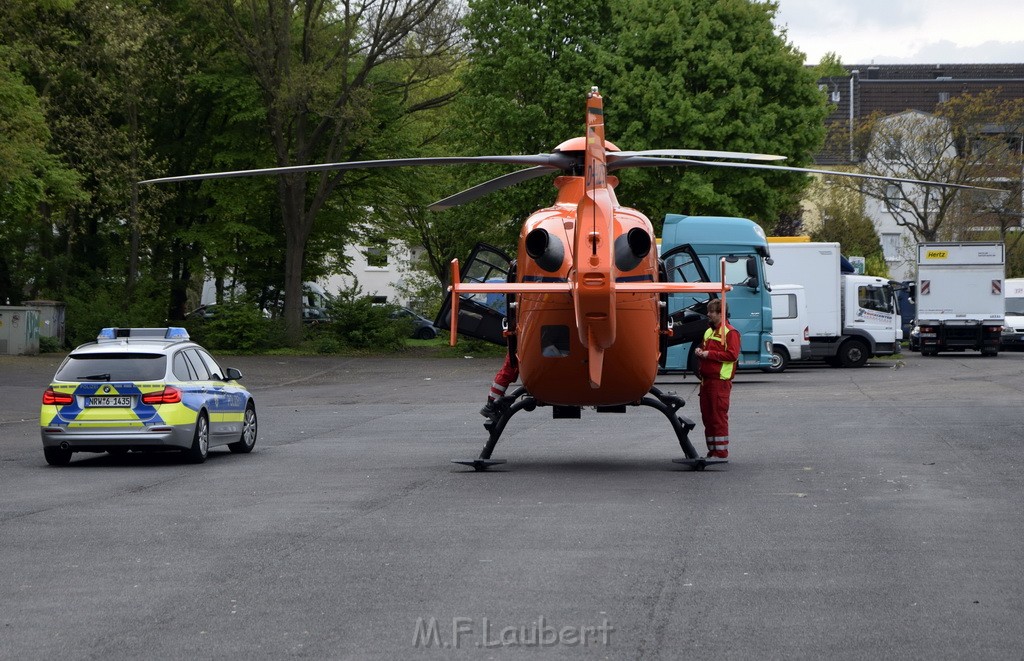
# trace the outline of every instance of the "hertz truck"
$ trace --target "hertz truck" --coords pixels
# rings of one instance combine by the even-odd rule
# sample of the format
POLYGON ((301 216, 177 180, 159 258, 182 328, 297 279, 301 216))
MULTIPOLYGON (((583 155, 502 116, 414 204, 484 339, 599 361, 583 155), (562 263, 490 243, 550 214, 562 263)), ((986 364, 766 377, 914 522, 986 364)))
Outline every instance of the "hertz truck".
POLYGON ((1004 320, 1004 247, 1002 243, 961 242, 957 243, 923 243, 918 245, 918 272, 915 290, 916 318, 919 334, 919 345, 923 355, 934 355, 941 351, 973 349, 994 357, 999 351, 1004 320))

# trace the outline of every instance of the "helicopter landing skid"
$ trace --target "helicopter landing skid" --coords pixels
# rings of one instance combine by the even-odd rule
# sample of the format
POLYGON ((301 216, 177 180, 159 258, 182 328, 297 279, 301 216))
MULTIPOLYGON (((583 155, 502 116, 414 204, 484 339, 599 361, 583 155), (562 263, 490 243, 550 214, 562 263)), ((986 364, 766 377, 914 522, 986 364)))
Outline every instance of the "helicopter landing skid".
POLYGON ((452 460, 452 463, 468 466, 479 472, 485 471, 492 466, 506 463, 505 460, 487 460, 478 458, 474 460, 452 460))
POLYGON ((708 466, 716 464, 723 464, 728 463, 728 459, 712 458, 697 458, 693 459, 689 458, 676 458, 672 460, 675 463, 687 465, 696 471, 703 471, 708 466))
POLYGON ((723 459, 701 457, 693 446, 688 437, 689 432, 696 427, 696 423, 683 415, 678 414, 678 410, 686 404, 680 397, 664 393, 656 387, 651 387, 649 394, 640 401, 640 405, 650 406, 662 412, 668 419, 676 433, 679 444, 685 455, 684 458, 673 459, 673 462, 689 465, 692 469, 700 471, 709 465, 728 462, 723 459))
POLYGON ((497 412, 495 416, 488 418, 484 425, 489 433, 489 437, 479 457, 473 460, 452 460, 452 463, 469 466, 480 472, 485 471, 491 466, 505 463, 505 460, 491 460, 491 455, 506 425, 513 415, 522 410, 533 411, 537 405, 536 400, 528 394, 524 387, 518 387, 509 395, 503 396, 495 400, 493 404, 497 412))
MULTIPOLYGON (((676 463, 686 464, 695 470, 702 470, 709 465, 727 463, 724 459, 702 457, 693 446, 688 437, 689 432, 696 427, 696 423, 688 418, 677 413, 678 409, 685 405, 684 400, 674 395, 664 393, 656 387, 652 387, 647 395, 640 400, 637 405, 649 406, 658 410, 666 416, 672 426, 685 457, 672 460, 676 463)), ((494 403, 497 414, 486 421, 483 426, 489 431, 489 437, 479 457, 473 460, 453 460, 452 463, 468 466, 479 472, 485 471, 491 466, 504 463, 504 460, 491 460, 491 455, 505 427, 512 416, 522 410, 533 411, 538 405, 535 399, 529 395, 524 387, 518 387, 511 394, 498 398, 494 403)))

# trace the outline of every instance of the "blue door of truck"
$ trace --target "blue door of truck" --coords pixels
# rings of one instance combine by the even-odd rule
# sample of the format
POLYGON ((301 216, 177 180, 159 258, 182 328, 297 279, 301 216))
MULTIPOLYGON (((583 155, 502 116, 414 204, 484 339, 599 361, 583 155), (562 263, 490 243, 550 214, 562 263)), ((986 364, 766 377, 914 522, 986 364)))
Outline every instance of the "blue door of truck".
MULTIPOLYGON (((726 296, 726 307, 730 322, 741 334, 741 354, 738 368, 743 369, 759 369, 770 364, 770 352, 765 347, 771 332, 770 295, 765 289, 761 274, 761 261, 759 255, 730 255, 704 254, 699 257, 702 268, 709 274, 711 282, 718 282, 721 278, 721 259, 725 258, 725 280, 734 287, 726 296)), ((694 371, 695 365, 692 355, 693 344, 688 342, 669 347, 665 370, 694 371)), ((698 297, 703 295, 689 296, 676 295, 671 297, 669 305, 670 314, 683 309, 700 309, 698 297)), ((669 256, 682 248, 691 249, 689 245, 683 245, 665 254, 666 266, 670 266, 669 256)), ((679 270, 668 268, 669 280, 680 280, 674 275, 679 270)))

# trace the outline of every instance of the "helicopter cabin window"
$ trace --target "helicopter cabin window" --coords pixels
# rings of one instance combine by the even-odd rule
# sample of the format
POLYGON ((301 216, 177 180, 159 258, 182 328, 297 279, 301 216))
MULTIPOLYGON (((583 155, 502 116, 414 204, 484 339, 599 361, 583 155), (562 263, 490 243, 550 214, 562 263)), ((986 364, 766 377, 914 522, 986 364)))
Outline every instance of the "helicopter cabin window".
POLYGON ((543 357, 565 357, 569 355, 570 351, 570 340, 569 327, 564 325, 541 326, 541 352, 543 357))
POLYGON ((880 287, 859 286, 858 291, 858 303, 859 307, 869 310, 888 313, 894 313, 893 301, 888 291, 880 287))

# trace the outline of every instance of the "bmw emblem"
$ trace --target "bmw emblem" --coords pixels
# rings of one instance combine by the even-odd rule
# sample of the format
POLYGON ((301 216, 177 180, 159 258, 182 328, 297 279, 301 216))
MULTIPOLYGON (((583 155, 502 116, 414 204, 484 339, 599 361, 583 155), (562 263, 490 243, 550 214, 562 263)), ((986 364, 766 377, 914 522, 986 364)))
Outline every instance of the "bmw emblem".
POLYGON ((110 386, 105 386, 102 388, 102 392, 105 393, 110 393, 111 391, 111 390, 110 386))

